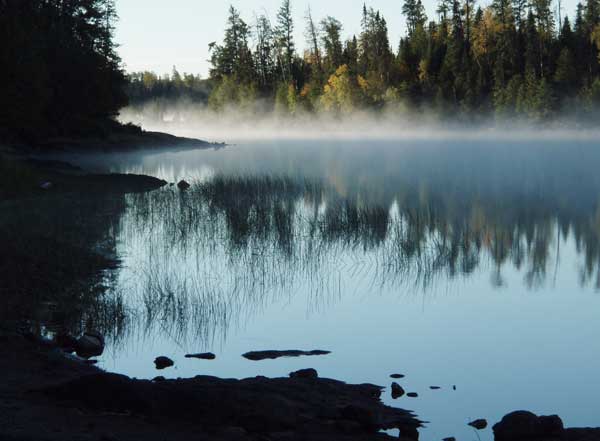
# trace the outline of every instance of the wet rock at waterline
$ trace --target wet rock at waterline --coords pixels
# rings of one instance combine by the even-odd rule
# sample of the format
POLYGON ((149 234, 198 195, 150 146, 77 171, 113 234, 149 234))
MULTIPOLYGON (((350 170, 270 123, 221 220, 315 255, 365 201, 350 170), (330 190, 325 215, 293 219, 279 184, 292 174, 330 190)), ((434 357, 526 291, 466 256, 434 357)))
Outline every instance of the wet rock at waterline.
POLYGON ((487 428, 488 425, 487 420, 483 419, 477 419, 467 424, 470 426, 476 429, 477 430, 482 430, 486 428, 487 428))
POLYGON ((182 180, 178 182, 177 186, 180 190, 184 191, 189 189, 191 186, 187 181, 183 180, 182 180))
POLYGON ((430 386, 430 389, 433 390, 439 390, 442 388, 438 386, 430 386))
POLYGON ((85 358, 89 358, 99 356, 103 354, 105 345, 104 337, 99 333, 90 331, 83 334, 76 342, 75 347, 75 351, 78 356, 85 358))
POLYGON ((390 378, 395 379, 401 379, 405 377, 405 375, 401 374, 394 374, 390 375, 390 378))
POLYGON ((549 416, 538 416, 531 412, 525 411, 515 411, 503 417, 501 421, 493 426, 494 435, 496 441, 513 441, 524 440, 522 441, 555 438, 563 438, 564 428, 562 420, 557 415, 549 416))
POLYGON ((318 378, 318 373, 315 369, 311 368, 307 368, 309 369, 303 369, 293 372, 292 371, 289 375, 290 378, 318 378))
POLYGON ((401 397, 405 394, 405 390, 397 383, 393 382, 391 386, 391 395, 393 399, 396 399, 401 397))
POLYGON ((188 354, 185 355, 185 358, 191 358, 207 360, 212 360, 216 359, 216 355, 212 353, 208 352, 208 353, 188 354))
POLYGON ((169 358, 165 356, 158 356, 154 361, 154 362, 156 369, 160 370, 165 369, 174 365, 174 361, 169 358))
POLYGON ((157 376, 155 377, 154 377, 152 381, 157 382, 166 381, 166 378, 163 376, 157 376))
POLYGON ((145 380, 134 380, 121 375, 105 373, 99 373, 85 376, 42 391, 47 397, 88 411, 132 414, 143 419, 166 421, 196 428, 199 433, 219 433, 226 428, 233 427, 238 428, 231 435, 248 433, 248 439, 286 439, 275 435, 289 432, 294 440, 358 440, 362 441, 388 439, 379 430, 399 429, 403 437, 414 440, 418 439, 418 428, 423 425, 411 412, 384 405, 380 400, 381 388, 370 384, 350 385, 336 380, 317 378, 307 381, 299 381, 295 378, 250 378, 242 380, 220 379, 215 377, 199 376, 195 378, 157 382, 145 380))
POLYGON ((330 354, 330 351, 318 350, 307 351, 297 350, 267 350, 265 351, 254 351, 248 352, 242 355, 246 359, 254 361, 259 361, 267 359, 275 359, 285 357, 315 356, 324 355, 330 354))
POLYGON ((448 437, 446 438, 445 438, 441 441, 456 441, 456 438, 454 437, 448 437))
POLYGON ((406 396, 412 398, 416 398, 418 397, 418 393, 414 392, 409 392, 411 393, 407 393, 406 396))

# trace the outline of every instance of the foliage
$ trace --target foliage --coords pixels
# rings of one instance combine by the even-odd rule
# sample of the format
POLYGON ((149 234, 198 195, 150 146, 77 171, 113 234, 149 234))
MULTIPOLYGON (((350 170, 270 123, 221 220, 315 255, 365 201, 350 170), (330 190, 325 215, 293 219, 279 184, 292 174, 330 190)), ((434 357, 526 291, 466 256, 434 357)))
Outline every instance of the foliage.
POLYGON ((116 17, 114 0, 0 0, 0 80, 0 99, 3 104, 0 110, 0 127, 21 136, 34 137, 49 134, 98 134, 102 121, 110 119, 128 102, 124 91, 125 81, 113 40, 114 24, 116 17))
MULTIPOLYGON (((433 107, 444 113, 476 118, 491 111, 502 117, 525 117, 540 121, 551 118, 563 109, 583 108, 590 112, 596 105, 595 85, 600 73, 600 8, 595 0, 578 5, 573 29, 568 17, 556 22, 552 0, 493 0, 489 6, 476 8, 474 0, 440 0, 437 20, 428 22, 421 0, 405 0, 401 10, 406 17, 407 33, 394 53, 389 40, 386 20, 379 11, 363 6, 360 34, 343 40, 341 22, 328 15, 317 27, 309 9, 306 16, 307 49, 303 56, 298 55, 292 37, 291 1, 283 0, 274 29, 263 16, 257 20, 254 57, 238 57, 245 65, 234 69, 240 89, 251 83, 261 85, 257 89, 258 97, 273 102, 277 112, 295 113, 299 106, 307 110, 319 109, 336 112, 347 112, 360 107, 379 109, 400 103, 391 107, 425 111, 433 107)), ((219 73, 230 68, 225 58, 213 57, 212 80, 224 81, 219 73)), ((230 20, 225 36, 225 48, 228 44, 235 20, 230 20)), ((250 37, 244 30, 242 41, 250 37)), ((233 93, 229 95, 234 102, 238 98, 233 93)), ((214 93, 222 93, 217 86, 214 93)))

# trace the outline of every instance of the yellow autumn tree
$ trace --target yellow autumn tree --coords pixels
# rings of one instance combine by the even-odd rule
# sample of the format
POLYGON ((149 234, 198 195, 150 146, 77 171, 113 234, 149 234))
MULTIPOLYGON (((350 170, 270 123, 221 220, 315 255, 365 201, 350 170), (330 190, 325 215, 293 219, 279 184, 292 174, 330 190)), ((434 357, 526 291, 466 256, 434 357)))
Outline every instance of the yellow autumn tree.
POLYGON ((355 79, 351 76, 347 65, 342 65, 337 69, 335 73, 330 76, 324 88, 321 98, 321 104, 324 110, 339 113, 348 113, 353 111, 359 102, 360 97, 358 84, 355 79))

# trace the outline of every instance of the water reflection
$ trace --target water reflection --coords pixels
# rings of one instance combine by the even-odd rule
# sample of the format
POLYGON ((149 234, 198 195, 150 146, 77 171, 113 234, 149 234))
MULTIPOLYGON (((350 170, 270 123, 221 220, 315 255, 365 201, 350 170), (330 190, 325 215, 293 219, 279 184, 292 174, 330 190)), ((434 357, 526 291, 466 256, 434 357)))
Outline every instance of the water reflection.
POLYGON ((581 285, 599 286, 598 216, 594 207, 588 207, 588 215, 573 214, 569 207, 559 206, 548 200, 519 200, 510 204, 466 194, 462 199, 431 191, 412 192, 401 188, 373 201, 367 188, 341 194, 338 189, 326 182, 299 177, 268 175, 257 176, 216 174, 196 182, 188 192, 181 192, 174 187, 161 191, 127 196, 128 209, 121 219, 119 249, 126 263, 115 285, 119 294, 118 308, 127 311, 141 336, 160 334, 169 335, 174 343, 184 345, 187 339, 201 340, 208 346, 225 339, 231 326, 238 326, 274 301, 282 301, 300 292, 307 297, 308 308, 319 309, 350 293, 356 283, 369 284, 374 292, 406 286, 416 288, 415 293, 426 291, 438 281, 468 277, 480 269, 490 270, 490 281, 496 287, 504 286, 504 271, 510 268, 521 273, 526 286, 533 289, 552 281, 560 264, 561 243, 574 241, 583 261, 579 269, 581 285))

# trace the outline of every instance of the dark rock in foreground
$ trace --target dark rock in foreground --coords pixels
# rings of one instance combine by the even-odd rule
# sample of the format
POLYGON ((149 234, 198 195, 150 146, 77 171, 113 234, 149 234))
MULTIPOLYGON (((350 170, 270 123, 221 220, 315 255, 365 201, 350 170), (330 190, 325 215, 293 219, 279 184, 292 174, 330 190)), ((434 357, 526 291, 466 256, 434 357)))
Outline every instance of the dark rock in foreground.
POLYGON ((487 420, 483 419, 477 419, 467 424, 470 426, 476 429, 477 430, 484 430, 488 425, 487 420))
POLYGON ((330 354, 330 351, 318 350, 307 351, 297 350, 267 350, 265 351, 254 351, 243 354, 242 356, 247 359, 254 361, 258 361, 268 359, 275 359, 285 357, 315 356, 324 355, 330 354))
POLYGON ((154 361, 155 367, 160 370, 165 369, 174 365, 174 361, 169 358, 164 356, 158 356, 154 361))
POLYGON ((293 440, 307 439, 316 440, 355 439, 365 440, 390 439, 387 435, 378 432, 383 429, 400 429, 402 437, 416 440, 421 423, 411 412, 386 406, 379 399, 382 388, 370 384, 350 385, 334 380, 299 376, 271 379, 260 377, 241 380, 222 379, 206 376, 200 376, 190 379, 160 381, 134 380, 122 375, 101 373, 82 377, 58 386, 47 388, 43 391, 45 395, 57 400, 74 403, 91 411, 125 413, 157 420, 173 420, 192 425, 205 432, 221 431, 225 428, 235 428, 236 433, 247 433, 254 436, 263 435, 269 437, 286 432, 293 440))
POLYGON ((495 441, 524 440, 551 439, 551 438, 560 439, 563 437, 565 430, 561 419, 557 415, 549 416, 539 416, 527 411, 515 411, 503 417, 501 421, 493 426, 495 441))
POLYGON ((207 360, 212 360, 216 359, 216 355, 212 353, 208 352, 208 353, 188 354, 185 355, 185 358, 193 358, 207 360))
POLYGON ((75 345, 75 349, 78 356, 85 358, 89 358, 102 355, 104 351, 105 346, 105 342, 104 338, 100 333, 94 332, 85 332, 80 338, 76 340, 75 345))

